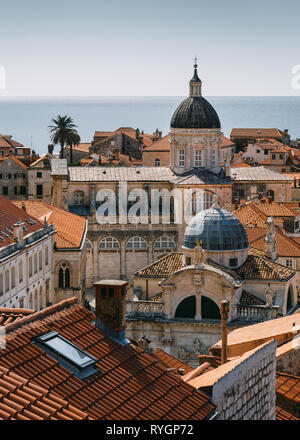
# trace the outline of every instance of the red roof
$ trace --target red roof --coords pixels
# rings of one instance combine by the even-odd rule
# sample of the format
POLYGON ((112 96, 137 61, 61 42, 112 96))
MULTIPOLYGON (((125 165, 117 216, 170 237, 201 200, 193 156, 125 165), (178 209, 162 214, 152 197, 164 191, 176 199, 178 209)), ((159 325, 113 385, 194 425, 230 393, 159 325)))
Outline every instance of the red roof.
POLYGON ((4 308, 0 308, 0 326, 5 326, 15 321, 31 314, 35 311, 31 309, 15 308, 10 308, 2 307, 4 308))
POLYGON ((39 220, 30 215, 24 210, 19 208, 13 203, 9 201, 3 196, 0 195, 0 248, 6 246, 15 242, 15 236, 13 232, 13 225, 19 221, 23 222, 26 229, 24 232, 24 236, 41 229, 43 225, 39 220))
MULTIPOLYGON (((177 420, 197 420, 206 418, 216 410, 208 396, 185 383, 166 368, 157 360, 132 344, 122 345, 97 329, 91 322, 94 318, 91 312, 76 303, 77 298, 70 298, 6 326, 6 350, 0 350, 0 367, 7 369, 6 375, 14 373, 21 377, 23 381, 52 394, 77 410, 83 412, 93 419, 120 420, 177 420), (48 354, 33 342, 33 338, 51 331, 55 331, 97 359, 96 364, 99 371, 86 379, 80 379, 69 370, 63 367, 58 360, 48 354)), ((0 400, 0 410, 6 412, 3 404, 14 410, 11 416, 15 418, 19 411, 15 404, 0 400)), ((44 402, 46 415, 41 418, 49 418, 52 402, 44 402)), ((23 412, 23 405, 19 409, 23 412)))

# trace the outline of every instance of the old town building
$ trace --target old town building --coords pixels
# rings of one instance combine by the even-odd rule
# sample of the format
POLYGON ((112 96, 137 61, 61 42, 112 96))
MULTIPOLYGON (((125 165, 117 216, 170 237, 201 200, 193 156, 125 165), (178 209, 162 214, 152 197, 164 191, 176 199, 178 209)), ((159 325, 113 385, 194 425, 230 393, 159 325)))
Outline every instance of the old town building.
POLYGON ((38 199, 42 199, 46 202, 51 204, 52 196, 52 189, 51 166, 51 160, 56 158, 52 154, 48 152, 39 158, 28 167, 28 200, 38 199))
POLYGON ((119 154, 126 154, 138 152, 142 142, 146 154, 153 155, 149 159, 151 166, 140 166, 132 167, 115 164, 100 166, 68 167, 66 159, 53 160, 51 174, 53 181, 53 205, 88 219, 87 250, 87 286, 91 287, 96 280, 107 278, 130 279, 135 272, 172 250, 180 250, 186 225, 185 212, 194 216, 199 210, 211 207, 215 193, 223 208, 233 210, 236 199, 247 199, 261 192, 266 195, 273 192, 274 201, 291 201, 291 183, 293 179, 262 167, 250 168, 231 168, 231 161, 233 145, 228 139, 226 145, 227 151, 222 153, 223 135, 219 118, 215 110, 202 95, 202 84, 197 72, 197 64, 195 64, 193 77, 189 85, 189 97, 182 102, 175 111, 171 121, 169 139, 161 137, 159 132, 152 137, 129 128, 122 128, 114 132, 96 132, 90 151, 92 159, 103 155, 107 157, 112 150, 119 149, 119 154), (97 198, 100 190, 113 191, 117 201, 120 194, 126 193, 128 213, 139 199, 139 190, 145 190, 149 201, 142 206, 148 211, 137 223, 121 220, 119 209, 117 205, 115 222, 99 224, 97 212, 102 202, 97 198), (170 215, 167 221, 163 214, 162 201, 158 211, 158 221, 154 223, 152 218, 151 193, 164 190, 171 194, 170 215), (162 162, 156 162, 151 150, 164 144, 164 150, 170 142, 170 165, 161 166, 166 157, 155 157, 162 162), (127 146, 122 143, 128 136, 133 143, 127 146), (185 202, 179 208, 175 201, 181 199, 185 202), (196 196, 196 192, 201 192, 200 200, 196 196), (224 153, 227 157, 224 164, 224 153), (137 144, 137 136, 141 142, 137 144))
POLYGON ((84 218, 75 215, 71 213, 57 208, 49 204, 42 200, 30 200, 19 202, 12 202, 17 206, 25 213, 41 221, 53 226, 55 230, 55 239, 52 252, 52 291, 50 297, 49 302, 54 304, 64 299, 76 296, 79 302, 84 305, 85 301, 86 260, 86 246, 87 222, 84 218))
POLYGON ((9 199, 17 198, 21 199, 27 196, 28 174, 27 166, 22 162, 14 155, 11 155, 4 159, 0 161, 0 194, 4 196, 9 199))
POLYGON ((53 290, 52 268, 53 260, 52 256, 54 243, 54 229, 53 224, 48 224, 39 220, 22 209, 16 206, 4 197, 0 195, 0 307, 19 308, 25 308, 39 310, 47 306, 51 301, 51 297, 53 290))

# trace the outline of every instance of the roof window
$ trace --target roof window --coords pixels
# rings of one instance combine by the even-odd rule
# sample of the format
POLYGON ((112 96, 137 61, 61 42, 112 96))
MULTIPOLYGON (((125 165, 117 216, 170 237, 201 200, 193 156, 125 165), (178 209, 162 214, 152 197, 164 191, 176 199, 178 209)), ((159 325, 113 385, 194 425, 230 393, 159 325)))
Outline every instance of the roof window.
POLYGON ((51 332, 43 335, 36 338, 34 341, 39 347, 44 349, 46 353, 58 360, 61 365, 69 370, 79 378, 84 379, 94 374, 98 371, 95 365, 97 359, 90 355, 62 336, 56 331, 51 332))

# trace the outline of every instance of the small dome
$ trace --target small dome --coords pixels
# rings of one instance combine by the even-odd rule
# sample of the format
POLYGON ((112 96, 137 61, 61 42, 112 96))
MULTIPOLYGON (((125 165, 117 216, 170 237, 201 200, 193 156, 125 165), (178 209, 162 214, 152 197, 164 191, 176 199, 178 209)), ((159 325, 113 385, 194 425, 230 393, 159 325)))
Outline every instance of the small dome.
POLYGON ((195 97, 189 97, 185 99, 180 103, 178 107, 174 113, 170 124, 172 128, 182 128, 205 129, 217 129, 221 128, 220 120, 216 112, 210 103, 206 99, 201 96, 195 97))
POLYGON ((203 249, 209 251, 241 250, 249 248, 247 233, 241 221, 232 213, 226 210, 221 209, 218 204, 216 208, 212 208, 199 212, 191 221, 186 228, 184 237, 183 246, 189 249, 194 249, 199 241, 203 249))

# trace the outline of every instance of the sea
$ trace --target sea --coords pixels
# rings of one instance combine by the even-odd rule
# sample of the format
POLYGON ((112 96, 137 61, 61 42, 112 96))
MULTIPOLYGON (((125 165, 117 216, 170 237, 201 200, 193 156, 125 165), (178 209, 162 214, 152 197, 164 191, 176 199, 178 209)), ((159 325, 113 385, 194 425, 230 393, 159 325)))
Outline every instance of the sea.
MULTIPOLYGON (((50 142, 48 127, 52 119, 59 114, 71 116, 77 126, 82 142, 90 142, 96 130, 113 131, 120 127, 129 126, 142 130, 146 133, 153 133, 157 128, 162 131, 165 136, 168 132, 172 116, 178 105, 185 97, 169 97, 10 97, 0 97, 0 133, 13 135, 14 139, 26 146, 32 147, 39 154, 47 153, 47 146, 50 142)), ((218 113, 224 135, 229 137, 232 127, 272 128, 288 129, 292 139, 300 138, 300 96, 290 97, 214 97, 205 97, 213 106, 218 113)))

